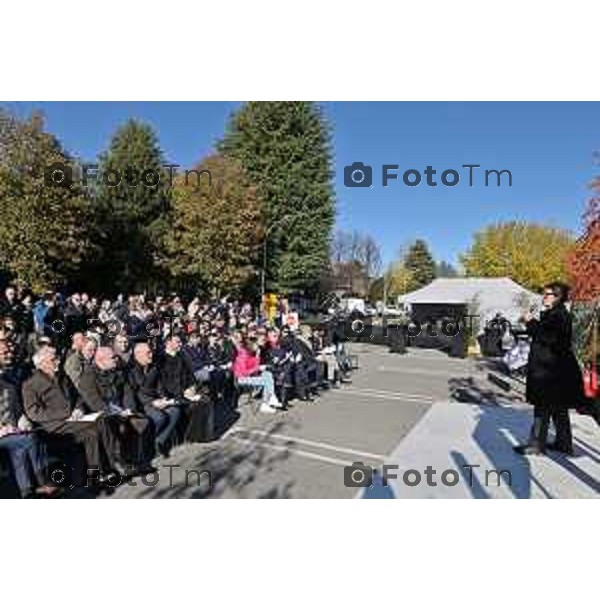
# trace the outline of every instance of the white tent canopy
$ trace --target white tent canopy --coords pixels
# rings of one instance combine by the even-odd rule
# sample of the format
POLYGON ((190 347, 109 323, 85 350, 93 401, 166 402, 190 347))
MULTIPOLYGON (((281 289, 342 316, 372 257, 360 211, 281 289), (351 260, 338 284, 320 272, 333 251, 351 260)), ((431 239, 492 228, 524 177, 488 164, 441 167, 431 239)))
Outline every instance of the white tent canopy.
POLYGON ((479 323, 481 327, 498 312, 515 324, 522 314, 532 305, 539 306, 541 302, 541 296, 530 291, 516 283, 508 277, 501 278, 439 278, 427 285, 415 291, 398 297, 398 304, 403 305, 410 309, 412 305, 425 304, 449 304, 466 305, 469 311, 480 316, 479 323))

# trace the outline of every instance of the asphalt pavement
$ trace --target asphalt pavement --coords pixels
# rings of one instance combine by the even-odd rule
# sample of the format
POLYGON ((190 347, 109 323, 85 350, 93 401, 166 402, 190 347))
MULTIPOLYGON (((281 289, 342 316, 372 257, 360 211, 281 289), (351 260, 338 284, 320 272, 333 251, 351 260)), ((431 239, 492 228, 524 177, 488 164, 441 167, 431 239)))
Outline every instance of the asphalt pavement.
POLYGON ((352 381, 335 390, 326 391, 314 402, 293 402, 288 411, 272 415, 265 415, 257 411, 257 403, 242 401, 239 418, 220 440, 206 444, 188 444, 176 448, 169 458, 157 460, 158 477, 137 478, 117 488, 111 497, 274 498, 353 498, 358 490, 344 486, 344 468, 358 461, 368 465, 381 464, 435 403, 449 399, 448 378, 467 376, 475 370, 470 362, 447 358, 436 351, 414 350, 405 355, 388 354, 386 347, 356 344, 350 350, 359 356, 359 368, 352 373, 352 381))
POLYGON ((503 391, 488 380, 489 368, 483 361, 450 358, 436 350, 410 349, 406 355, 390 354, 384 346, 354 344, 349 350, 359 356, 359 368, 353 372, 352 381, 336 390, 324 391, 315 402, 293 402, 288 411, 267 416, 257 411, 258 403, 244 398, 239 409, 239 417, 218 441, 205 444, 186 444, 175 449, 169 458, 157 460, 158 473, 129 481, 105 496, 116 498, 508 498, 598 497, 600 490, 600 431, 590 418, 573 416, 576 456, 571 458, 551 454, 546 457, 523 458, 512 453, 512 445, 526 438, 531 420, 531 410, 523 401, 519 388, 503 391), (370 487, 347 487, 353 464, 361 463, 372 480, 370 487), (436 471, 435 475, 424 475, 427 467, 436 471), (408 480, 404 481, 405 472, 412 471, 408 480))

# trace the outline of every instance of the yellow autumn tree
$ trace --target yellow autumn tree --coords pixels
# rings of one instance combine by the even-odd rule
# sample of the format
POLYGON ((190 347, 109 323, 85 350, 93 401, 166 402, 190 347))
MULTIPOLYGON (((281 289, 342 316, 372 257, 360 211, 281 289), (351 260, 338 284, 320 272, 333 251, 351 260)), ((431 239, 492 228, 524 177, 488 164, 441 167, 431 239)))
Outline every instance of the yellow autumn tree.
POLYGON ((391 265, 386 275, 388 290, 388 297, 394 298, 398 296, 406 293, 414 287, 414 272, 400 263, 396 262, 391 265))
POLYGON ((0 265, 19 285, 28 285, 37 293, 75 279, 81 274, 82 265, 93 249, 89 241, 90 199, 83 188, 74 181, 71 185, 55 185, 47 177, 60 165, 67 181, 69 173, 76 165, 55 136, 46 130, 43 116, 39 112, 22 119, 0 108, 0 227, 0 265))
POLYGON ((389 265, 384 274, 372 283, 369 293, 369 298, 372 303, 380 301, 386 297, 388 304, 395 303, 397 297, 410 291, 414 286, 414 275, 412 271, 404 266, 401 261, 395 261, 389 265))
POLYGON ((231 292, 238 291, 256 278, 258 254, 264 231, 260 201, 255 186, 250 182, 237 161, 218 155, 212 155, 194 169, 199 173, 210 174, 210 184, 206 178, 197 185, 192 184, 181 176, 175 183, 172 204, 172 223, 165 241, 166 267, 174 278, 193 282, 198 287, 205 287, 217 295, 224 291, 231 292))
POLYGON ((536 291, 551 280, 566 280, 566 259, 575 242, 574 234, 566 230, 539 224, 514 221, 492 225, 475 234, 473 244, 465 254, 459 257, 467 276, 478 277, 509 277, 519 284, 536 291))

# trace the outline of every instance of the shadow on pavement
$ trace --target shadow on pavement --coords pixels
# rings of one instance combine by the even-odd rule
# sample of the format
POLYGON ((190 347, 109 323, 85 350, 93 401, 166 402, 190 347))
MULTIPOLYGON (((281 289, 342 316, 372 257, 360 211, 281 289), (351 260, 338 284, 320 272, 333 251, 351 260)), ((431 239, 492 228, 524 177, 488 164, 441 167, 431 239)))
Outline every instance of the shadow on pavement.
MULTIPOLYGON (((510 489, 515 498, 531 498, 533 483, 545 497, 552 498, 551 494, 532 473, 529 460, 513 452, 511 438, 520 443, 526 442, 529 432, 529 415, 524 419, 524 409, 511 406, 507 403, 515 400, 514 394, 509 394, 481 387, 471 378, 457 378, 449 380, 450 395, 458 402, 466 402, 477 405, 479 412, 473 438, 496 470, 507 469, 511 472, 511 482, 510 489)), ((572 462, 571 458, 556 452, 549 452, 545 457, 535 457, 530 460, 550 460, 568 471, 571 475, 596 493, 600 493, 600 482, 594 477, 572 462)), ((575 457, 586 456, 600 464, 600 451, 575 436, 574 441, 575 457)), ((470 489, 473 497, 478 498, 491 497, 479 481, 475 481, 475 473, 473 473, 473 485, 470 489)), ((456 465, 462 468, 469 460, 460 453, 452 450, 451 455, 456 465)))
MULTIPOLYGON (((170 479, 166 470, 169 465, 173 466, 175 458, 164 463, 161 470, 162 477, 167 477, 167 481, 153 488, 146 488, 137 498, 173 498, 184 497, 197 499, 222 497, 226 491, 229 497, 243 496, 244 490, 259 478, 272 471, 277 464, 287 460, 293 443, 289 442, 284 443, 278 442, 277 447, 269 446, 264 443, 268 436, 277 433, 285 424, 280 421, 264 432, 260 437, 252 436, 245 438, 243 443, 231 436, 219 440, 209 448, 203 448, 198 455, 184 459, 177 472, 179 477, 170 479)), ((275 483, 260 493, 257 497, 272 498, 289 498, 295 481, 289 480, 275 483)))

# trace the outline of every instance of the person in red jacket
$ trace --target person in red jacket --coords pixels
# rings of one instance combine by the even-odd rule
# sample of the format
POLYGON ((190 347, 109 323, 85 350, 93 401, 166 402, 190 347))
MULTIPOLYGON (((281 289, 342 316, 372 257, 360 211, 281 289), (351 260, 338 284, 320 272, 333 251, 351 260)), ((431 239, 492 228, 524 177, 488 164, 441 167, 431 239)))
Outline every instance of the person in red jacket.
POLYGON ((240 341, 236 342, 236 352, 232 368, 233 373, 236 381, 239 385, 248 386, 262 390, 262 403, 259 410, 264 413, 275 413, 277 408, 283 408, 283 405, 276 396, 273 375, 267 370, 265 365, 261 365, 258 355, 258 349, 246 336, 242 336, 240 341))

